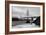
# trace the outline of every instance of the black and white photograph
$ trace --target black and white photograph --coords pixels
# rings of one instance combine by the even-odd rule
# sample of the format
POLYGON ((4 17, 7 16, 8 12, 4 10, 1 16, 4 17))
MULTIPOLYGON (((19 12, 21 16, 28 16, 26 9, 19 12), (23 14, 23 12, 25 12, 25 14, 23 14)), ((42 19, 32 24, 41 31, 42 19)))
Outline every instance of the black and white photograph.
POLYGON ((10 9, 10 28, 11 30, 9 31, 18 31, 31 30, 38 30, 42 29, 43 22, 42 24, 43 18, 42 20, 43 16, 42 14, 43 14, 42 10, 42 6, 40 5, 26 5, 22 4, 24 5, 20 4, 11 4, 9 5, 10 9))
POLYGON ((34 27, 40 27, 40 7, 24 7, 16 6, 12 6, 12 26, 16 28, 34 28, 32 27, 36 28, 34 27))

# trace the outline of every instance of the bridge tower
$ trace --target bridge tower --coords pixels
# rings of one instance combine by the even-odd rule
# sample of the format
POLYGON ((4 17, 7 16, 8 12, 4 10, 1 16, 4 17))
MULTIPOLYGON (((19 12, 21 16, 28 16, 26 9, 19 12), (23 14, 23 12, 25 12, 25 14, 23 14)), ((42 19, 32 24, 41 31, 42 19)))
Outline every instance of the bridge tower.
POLYGON ((29 9, 27 9, 27 19, 26 23, 30 23, 30 21, 28 17, 29 15, 29 9))

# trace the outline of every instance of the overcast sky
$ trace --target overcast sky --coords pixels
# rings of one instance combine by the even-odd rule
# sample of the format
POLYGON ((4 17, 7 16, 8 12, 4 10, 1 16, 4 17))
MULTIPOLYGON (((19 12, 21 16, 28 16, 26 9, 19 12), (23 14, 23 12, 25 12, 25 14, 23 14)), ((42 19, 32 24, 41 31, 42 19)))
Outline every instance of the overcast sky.
POLYGON ((28 8, 30 18, 32 16, 40 16, 40 8, 38 7, 24 7, 12 6, 12 16, 15 17, 20 17, 18 18, 27 16, 27 10, 28 8))

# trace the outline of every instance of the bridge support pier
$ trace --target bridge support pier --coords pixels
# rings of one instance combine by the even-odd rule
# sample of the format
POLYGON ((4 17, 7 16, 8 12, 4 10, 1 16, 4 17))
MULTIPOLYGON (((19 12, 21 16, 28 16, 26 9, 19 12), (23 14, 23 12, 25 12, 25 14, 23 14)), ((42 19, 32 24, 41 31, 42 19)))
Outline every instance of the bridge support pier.
POLYGON ((29 19, 28 21, 27 19, 26 23, 30 23, 29 19))

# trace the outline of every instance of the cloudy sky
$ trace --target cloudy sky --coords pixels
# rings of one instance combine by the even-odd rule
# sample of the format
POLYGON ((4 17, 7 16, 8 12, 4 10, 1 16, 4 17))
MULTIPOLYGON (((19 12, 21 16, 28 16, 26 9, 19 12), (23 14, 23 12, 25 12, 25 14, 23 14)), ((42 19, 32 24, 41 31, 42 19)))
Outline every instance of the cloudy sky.
POLYGON ((29 12, 29 16, 31 17, 32 16, 40 16, 40 8, 38 7, 24 7, 16 6, 12 6, 12 17, 19 17, 19 18, 27 16, 27 8, 29 12))

